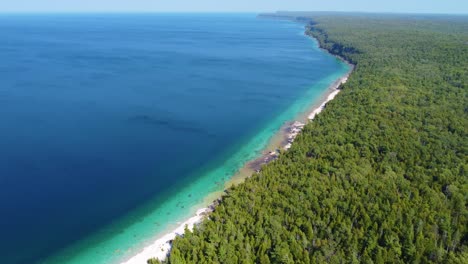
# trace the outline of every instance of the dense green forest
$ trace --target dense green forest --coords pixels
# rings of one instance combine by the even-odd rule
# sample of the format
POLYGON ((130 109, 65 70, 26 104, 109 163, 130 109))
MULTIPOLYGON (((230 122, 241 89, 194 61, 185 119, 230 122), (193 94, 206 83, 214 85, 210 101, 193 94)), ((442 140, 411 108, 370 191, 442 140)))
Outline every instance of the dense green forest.
POLYGON ((355 70, 341 92, 314 121, 307 125, 294 143, 291 149, 240 185, 228 190, 214 212, 196 229, 175 240, 167 263, 418 263, 468 263, 468 104, 467 95, 468 73, 468 16, 424 16, 340 14, 303 14, 297 19, 307 23, 307 33, 316 38, 323 48, 355 64, 355 70))

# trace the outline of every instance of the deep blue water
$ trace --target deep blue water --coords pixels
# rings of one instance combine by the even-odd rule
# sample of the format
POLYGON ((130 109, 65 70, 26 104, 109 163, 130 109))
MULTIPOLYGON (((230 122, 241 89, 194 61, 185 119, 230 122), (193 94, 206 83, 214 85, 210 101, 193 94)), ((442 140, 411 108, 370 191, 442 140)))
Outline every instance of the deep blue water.
MULTIPOLYGON (((333 57, 319 50, 314 42, 303 35, 303 26, 289 22, 258 19, 252 14, 222 14, 70 15, 0 15, 0 255, 3 263, 33 263, 51 255, 134 211, 151 199, 164 200, 173 190, 193 180, 194 172, 220 163, 232 153, 232 149, 246 142, 294 103, 314 85, 343 69, 343 65, 333 57)), ((317 90, 317 96, 327 87, 323 86, 317 90)))

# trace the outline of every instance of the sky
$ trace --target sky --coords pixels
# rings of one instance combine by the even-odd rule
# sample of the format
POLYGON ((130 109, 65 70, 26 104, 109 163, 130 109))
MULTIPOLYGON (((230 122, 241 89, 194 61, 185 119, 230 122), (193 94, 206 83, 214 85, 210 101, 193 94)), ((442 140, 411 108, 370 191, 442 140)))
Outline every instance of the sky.
POLYGON ((344 11, 414 13, 461 13, 468 14, 468 0, 392 0, 388 1, 376 0, 0 0, 0 12, 268 12, 281 10, 282 11, 344 11))

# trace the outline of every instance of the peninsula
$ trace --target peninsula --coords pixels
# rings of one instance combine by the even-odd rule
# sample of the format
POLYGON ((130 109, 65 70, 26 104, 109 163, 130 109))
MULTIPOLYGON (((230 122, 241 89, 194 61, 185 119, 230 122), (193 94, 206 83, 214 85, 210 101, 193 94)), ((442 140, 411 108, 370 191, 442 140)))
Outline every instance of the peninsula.
MULTIPOLYGON (((468 259, 467 162, 467 134, 468 120, 466 111, 468 74, 468 18, 464 16, 430 16, 375 14, 278 13, 263 16, 282 19, 291 19, 307 23, 307 33, 318 40, 322 48, 356 65, 355 70, 343 87, 340 96, 328 103, 325 111, 304 127, 289 150, 241 184, 228 190, 219 203, 202 223, 174 239, 169 257, 163 263, 268 263, 385 262, 466 263, 468 259)), ((156 258, 148 263, 160 263, 156 258)))

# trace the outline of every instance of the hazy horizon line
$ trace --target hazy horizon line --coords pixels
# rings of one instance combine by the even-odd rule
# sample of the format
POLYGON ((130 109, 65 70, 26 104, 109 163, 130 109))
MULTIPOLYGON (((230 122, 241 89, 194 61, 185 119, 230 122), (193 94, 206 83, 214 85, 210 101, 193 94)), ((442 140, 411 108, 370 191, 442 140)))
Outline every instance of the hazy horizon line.
POLYGON ((345 13, 354 14, 388 14, 425 15, 468 15, 468 13, 450 13, 424 12, 420 12, 404 11, 400 12, 386 11, 332 11, 328 10, 316 11, 284 10, 276 11, 205 11, 163 11, 153 10, 155 11, 139 10, 124 11, 116 10, 81 10, 73 11, 69 10, 55 11, 45 11, 40 10, 32 11, 8 11, 0 10, 0 14, 271 14, 280 12, 299 13, 340 13, 347 14, 345 13))

